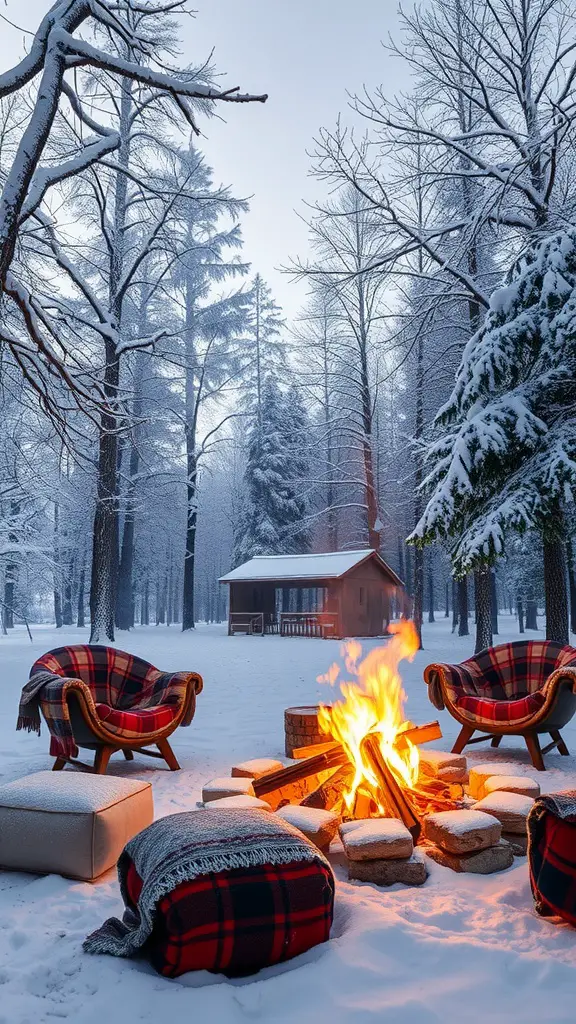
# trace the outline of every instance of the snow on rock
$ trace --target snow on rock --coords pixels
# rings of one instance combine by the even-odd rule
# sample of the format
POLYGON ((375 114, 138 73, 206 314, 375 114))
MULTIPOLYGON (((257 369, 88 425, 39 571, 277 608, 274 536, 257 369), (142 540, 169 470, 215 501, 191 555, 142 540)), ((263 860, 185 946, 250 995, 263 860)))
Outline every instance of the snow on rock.
POLYGON ((409 858, 413 852, 413 840, 410 833, 401 820, 390 818, 375 818, 347 822, 340 826, 340 834, 347 857, 351 860, 365 861, 409 858))
POLYGON ((231 771, 231 777, 258 779, 269 773, 282 769, 283 763, 279 760, 268 758, 258 758, 242 762, 234 766, 231 771))
POLYGON ((535 780, 527 777, 502 775, 493 775, 484 782, 483 789, 485 795, 500 791, 511 793, 515 793, 535 799, 540 795, 540 784, 535 780))
POLYGON ((470 795, 476 799, 480 799, 484 794, 484 787, 486 780, 495 776, 518 776, 518 765, 513 763, 499 762, 489 762, 471 766, 469 776, 469 785, 470 795))
POLYGON ((286 805, 276 812, 277 816, 281 818, 298 829, 308 838, 322 849, 327 848, 335 835, 339 824, 339 815, 334 812, 320 809, 304 807, 299 805, 286 805))
POLYGON ((534 804, 533 798, 515 793, 496 791, 482 798, 476 805, 476 809, 496 817, 501 822, 503 829, 510 832, 523 834, 526 830, 527 818, 534 804))
POLYGON ((449 810, 429 815, 426 819, 426 823, 430 823, 455 836, 462 836, 473 830, 490 828, 494 823, 486 813, 474 810, 449 810))
POLYGON ((271 813, 271 807, 267 802, 254 796, 246 795, 237 795, 235 796, 225 797, 209 801, 205 803, 205 808, 209 810, 232 809, 237 809, 241 810, 248 809, 261 809, 271 813))
POLYGON ((202 799, 204 803, 215 800, 238 795, 246 795, 255 796, 253 785, 253 779, 241 777, 237 778, 227 777, 220 777, 210 781, 203 786, 202 793, 202 799))

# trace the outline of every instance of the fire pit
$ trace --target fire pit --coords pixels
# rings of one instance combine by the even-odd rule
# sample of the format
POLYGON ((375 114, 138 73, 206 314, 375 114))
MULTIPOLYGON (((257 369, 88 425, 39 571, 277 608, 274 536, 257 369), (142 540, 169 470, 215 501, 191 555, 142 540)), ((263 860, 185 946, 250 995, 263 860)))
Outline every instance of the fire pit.
MULTIPOLYGON (((521 833, 524 813, 528 813, 531 797, 518 793, 518 778, 508 779, 512 795, 507 796, 505 777, 500 788, 504 795, 486 802, 486 810, 476 805, 483 783, 478 779, 471 796, 466 790, 469 775, 465 756, 421 749, 422 745, 442 737, 438 721, 416 726, 404 716, 406 698, 399 670, 400 661, 413 658, 419 646, 414 624, 404 619, 391 627, 391 640, 362 657, 362 648, 355 640, 345 645, 344 662, 347 678, 343 680, 341 665, 333 665, 322 681, 339 688, 340 698, 319 707, 288 708, 285 714, 287 741, 294 763, 261 771, 262 761, 254 762, 253 778, 232 779, 229 793, 224 779, 216 780, 205 789, 209 800, 214 798, 209 787, 232 799, 242 781, 244 798, 263 800, 273 812, 285 808, 294 821, 300 820, 326 837, 324 828, 335 820, 340 822, 340 835, 347 858, 350 878, 388 884, 399 881, 419 885, 427 878, 426 858, 413 848, 418 843, 431 858, 456 870, 486 873, 508 867, 521 843, 502 840, 502 827, 509 828, 510 820, 521 833), (330 813, 332 817, 321 822, 304 809, 330 813)), ((250 775, 250 761, 242 766, 242 776, 250 775)))

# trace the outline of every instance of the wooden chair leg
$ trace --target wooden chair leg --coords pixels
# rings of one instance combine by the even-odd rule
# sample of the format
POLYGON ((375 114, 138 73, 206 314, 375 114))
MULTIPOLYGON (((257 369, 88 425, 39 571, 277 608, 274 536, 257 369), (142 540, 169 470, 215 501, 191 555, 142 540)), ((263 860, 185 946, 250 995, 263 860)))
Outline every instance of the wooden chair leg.
POLYGON ((124 756, 127 761, 131 761, 134 760, 134 755, 132 750, 124 749, 123 752, 124 756))
POLYGON ((105 775, 111 755, 114 753, 116 748, 109 746, 102 746, 97 749, 94 762, 94 774, 105 775))
POLYGON ((552 730, 550 733, 551 738, 556 742, 559 753, 564 756, 569 756, 569 750, 564 740, 563 739, 559 730, 552 730))
POLYGON ((157 740, 157 746, 164 759, 167 763, 171 771, 176 771, 180 770, 180 766, 172 749, 167 738, 157 740))
POLYGON ((524 737, 526 745, 532 761, 533 766, 539 771, 546 771, 537 733, 525 733, 524 737))
POLYGON ((460 754, 472 737, 475 731, 474 727, 466 725, 463 725, 459 735, 452 749, 452 753, 460 754))
POLYGON ((66 758, 62 757, 57 757, 52 767, 52 771, 59 771, 63 769, 66 763, 66 758))
POLYGON ((498 735, 500 736, 493 736, 491 742, 491 747, 494 748, 498 748, 502 740, 502 735, 498 735))

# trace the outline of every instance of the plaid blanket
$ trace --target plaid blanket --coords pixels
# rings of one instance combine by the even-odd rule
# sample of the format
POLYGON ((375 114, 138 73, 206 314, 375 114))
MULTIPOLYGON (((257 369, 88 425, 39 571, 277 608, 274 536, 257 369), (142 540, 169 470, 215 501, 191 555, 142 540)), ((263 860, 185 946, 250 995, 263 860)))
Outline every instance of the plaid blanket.
POLYGON ((556 794, 543 796, 537 799, 528 819, 530 881, 537 913, 542 916, 558 916, 576 927, 576 789, 556 794))
MULTIPOLYGON (((164 673, 142 659, 116 649, 98 645, 76 645, 55 649, 46 653, 32 665, 29 682, 23 687, 16 729, 40 733, 40 710, 44 717, 51 735, 50 753, 54 756, 76 757, 78 753, 71 724, 67 698, 70 691, 81 690, 88 705, 96 718, 107 717, 98 710, 104 708, 135 712, 147 712, 161 705, 179 710, 183 702, 189 700, 181 725, 189 725, 195 712, 195 697, 202 687, 200 677, 188 672, 164 673), (192 678, 196 686, 189 687, 192 678)), ((126 716, 124 728, 116 727, 114 733, 125 740, 141 738, 142 731, 152 732, 138 727, 133 714, 126 716)))
POLYGON ((128 843, 118 862, 120 886, 126 909, 123 920, 111 919, 84 941, 85 952, 131 956, 146 943, 158 971, 172 977, 189 970, 202 968, 233 973, 250 971, 291 957, 328 938, 333 916, 334 882, 331 867, 316 847, 292 826, 266 811, 199 810, 167 816, 151 825, 128 843))

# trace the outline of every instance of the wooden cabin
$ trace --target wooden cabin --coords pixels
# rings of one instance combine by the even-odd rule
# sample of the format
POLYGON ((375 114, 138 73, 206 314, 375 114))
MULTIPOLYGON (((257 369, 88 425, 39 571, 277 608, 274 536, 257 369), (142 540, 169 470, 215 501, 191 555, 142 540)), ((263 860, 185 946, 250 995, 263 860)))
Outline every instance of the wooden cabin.
POLYGON ((220 582, 229 586, 229 635, 242 632, 257 635, 276 633, 286 636, 300 636, 334 638, 382 636, 390 619, 390 600, 393 593, 404 584, 375 550, 361 550, 297 555, 257 556, 220 578, 220 582))

